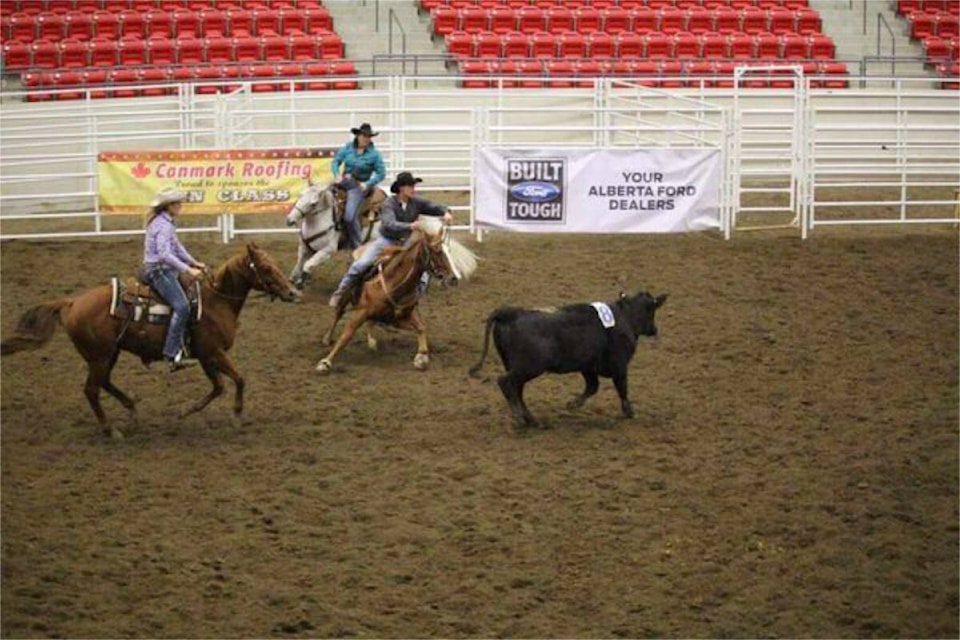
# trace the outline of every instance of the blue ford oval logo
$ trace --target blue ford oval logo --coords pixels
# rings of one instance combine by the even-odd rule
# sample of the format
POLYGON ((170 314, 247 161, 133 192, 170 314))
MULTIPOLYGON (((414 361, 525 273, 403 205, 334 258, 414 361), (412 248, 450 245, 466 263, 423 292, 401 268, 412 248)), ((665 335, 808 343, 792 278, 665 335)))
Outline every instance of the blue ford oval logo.
POLYGON ((553 184, 547 182, 533 181, 528 181, 514 185, 510 190, 511 195, 516 199, 527 202, 536 203, 547 202, 556 199, 560 194, 560 189, 553 184))

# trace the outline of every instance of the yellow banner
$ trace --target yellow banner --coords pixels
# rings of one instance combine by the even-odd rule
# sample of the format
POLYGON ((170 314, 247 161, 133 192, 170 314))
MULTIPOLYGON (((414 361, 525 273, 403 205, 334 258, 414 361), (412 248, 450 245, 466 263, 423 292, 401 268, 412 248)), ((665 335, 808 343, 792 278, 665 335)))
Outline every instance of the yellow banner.
POLYGON ((211 150, 132 152, 105 152, 98 155, 98 166, 100 210, 105 213, 128 214, 144 213, 155 194, 165 187, 176 187, 189 194, 182 210, 186 214, 257 213, 286 213, 308 185, 308 181, 326 183, 332 179, 330 166, 335 151, 327 149, 276 149, 272 150, 211 150))

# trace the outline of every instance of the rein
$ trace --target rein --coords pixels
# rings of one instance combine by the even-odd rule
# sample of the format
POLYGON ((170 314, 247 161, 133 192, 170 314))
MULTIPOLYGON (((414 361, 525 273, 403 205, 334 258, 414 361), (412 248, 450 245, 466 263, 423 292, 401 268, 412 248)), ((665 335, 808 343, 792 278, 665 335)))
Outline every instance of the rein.
MULTIPOLYGON (((401 288, 413 275, 417 269, 417 263, 422 262, 423 271, 432 270, 432 258, 428 238, 424 234, 418 243, 420 252, 413 266, 393 290, 395 291, 401 288)), ((387 284, 383 271, 383 262, 378 265, 378 280, 382 287, 386 298, 393 307, 395 311, 401 307, 393 298, 387 284)))
MULTIPOLYGON (((203 276, 202 281, 207 284, 212 293, 223 299, 235 301, 241 301, 250 298, 255 298, 264 297, 269 295, 273 296, 265 291, 258 290, 253 294, 248 293, 241 296, 227 294, 219 290, 214 276, 208 269, 203 276)), ((255 278, 254 287, 259 283, 261 287, 266 288, 255 264, 251 261, 248 266, 254 271, 255 278)))

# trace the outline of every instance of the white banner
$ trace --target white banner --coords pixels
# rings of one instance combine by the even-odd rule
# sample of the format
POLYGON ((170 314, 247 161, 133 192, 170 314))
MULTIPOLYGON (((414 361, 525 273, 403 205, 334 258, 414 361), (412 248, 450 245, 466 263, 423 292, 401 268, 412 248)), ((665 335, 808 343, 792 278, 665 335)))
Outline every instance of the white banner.
POLYGON ((721 155, 717 149, 672 149, 660 148, 617 150, 578 149, 560 150, 514 150, 498 148, 481 148, 478 159, 476 223, 489 227, 527 232, 624 233, 651 233, 697 231, 720 228, 719 195, 721 180, 721 155))

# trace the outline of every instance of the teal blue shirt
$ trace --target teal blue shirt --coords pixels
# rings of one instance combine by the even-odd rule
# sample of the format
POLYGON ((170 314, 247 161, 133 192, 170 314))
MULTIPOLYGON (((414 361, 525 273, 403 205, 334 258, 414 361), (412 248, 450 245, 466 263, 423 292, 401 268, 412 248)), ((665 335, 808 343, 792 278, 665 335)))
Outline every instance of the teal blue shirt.
POLYGON ((379 151, 372 142, 366 147, 363 153, 359 153, 354 141, 347 143, 335 154, 331 167, 335 179, 339 174, 341 165, 345 166, 347 175, 365 184, 369 187, 373 187, 380 183, 386 176, 385 164, 379 151))

